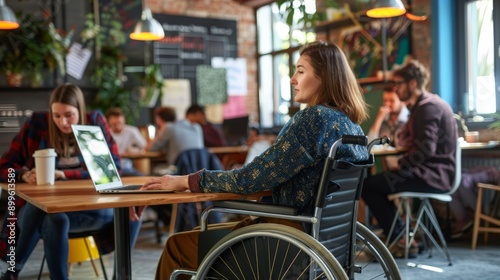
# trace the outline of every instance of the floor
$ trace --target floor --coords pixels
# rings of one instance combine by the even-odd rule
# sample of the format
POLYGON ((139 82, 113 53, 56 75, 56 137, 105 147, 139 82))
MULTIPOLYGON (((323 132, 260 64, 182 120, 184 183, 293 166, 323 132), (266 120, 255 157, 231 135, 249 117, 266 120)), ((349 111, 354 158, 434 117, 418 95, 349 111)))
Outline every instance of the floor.
MULTIPOLYGON (((476 250, 472 251, 470 246, 471 242, 471 232, 448 244, 453 264, 449 266, 444 258, 435 250, 433 258, 428 258, 426 254, 419 255, 417 259, 406 261, 402 259, 397 260, 404 280, 419 279, 417 280, 430 279, 499 279, 500 269, 499 263, 500 257, 500 235, 491 235, 488 244, 484 244, 481 237, 476 250)), ((154 279, 156 267, 163 245, 156 242, 154 231, 151 224, 145 224, 142 229, 135 249, 132 256, 133 271, 133 279, 154 279)), ((20 275, 20 279, 37 279, 43 251, 41 241, 20 275)), ((95 275, 90 262, 79 264, 73 264, 70 279, 105 279, 95 275)), ((110 253, 104 257, 108 275, 111 280, 113 262, 113 257, 110 253)), ((41 279, 49 279, 49 274, 46 266, 41 279)), ((96 264, 100 272, 98 260, 96 264)))

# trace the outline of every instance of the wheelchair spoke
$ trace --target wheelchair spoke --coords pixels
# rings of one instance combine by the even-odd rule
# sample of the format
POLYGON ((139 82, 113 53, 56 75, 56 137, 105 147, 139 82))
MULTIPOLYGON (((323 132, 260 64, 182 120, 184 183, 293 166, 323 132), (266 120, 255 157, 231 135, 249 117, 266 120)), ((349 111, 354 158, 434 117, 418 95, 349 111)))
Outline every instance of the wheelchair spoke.
POLYGON ((308 235, 298 230, 280 225, 278 232, 274 226, 253 225, 237 230, 220 241, 221 246, 213 248, 201 263, 195 279, 243 279, 253 277, 252 279, 310 279, 314 279, 345 279, 345 273, 333 256, 317 241, 308 235), (315 275, 316 268, 321 268, 320 275, 315 275), (243 232, 237 235, 237 231, 243 232), (322 272, 326 269, 327 273, 322 272))

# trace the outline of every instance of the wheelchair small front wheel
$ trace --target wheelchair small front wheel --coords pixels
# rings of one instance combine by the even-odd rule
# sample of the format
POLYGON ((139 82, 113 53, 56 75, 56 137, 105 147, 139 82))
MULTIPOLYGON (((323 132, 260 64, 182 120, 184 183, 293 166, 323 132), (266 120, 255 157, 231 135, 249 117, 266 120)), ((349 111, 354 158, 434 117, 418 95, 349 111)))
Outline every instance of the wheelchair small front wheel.
POLYGON ((209 252, 200 264, 195 279, 253 279, 348 279, 343 269, 331 253, 319 242, 307 234, 297 229, 288 226, 277 224, 264 223, 247 226, 232 232, 219 241, 209 252))

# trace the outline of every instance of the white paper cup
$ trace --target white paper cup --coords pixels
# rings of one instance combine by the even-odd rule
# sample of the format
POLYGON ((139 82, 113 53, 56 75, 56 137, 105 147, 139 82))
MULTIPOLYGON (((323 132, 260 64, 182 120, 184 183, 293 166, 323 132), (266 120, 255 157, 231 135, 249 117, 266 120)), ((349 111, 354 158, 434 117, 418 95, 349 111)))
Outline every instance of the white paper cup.
POLYGON ((37 182, 37 185, 54 185, 55 179, 55 159, 57 155, 54 149, 41 149, 43 150, 38 150, 32 155, 35 159, 35 166, 37 182))

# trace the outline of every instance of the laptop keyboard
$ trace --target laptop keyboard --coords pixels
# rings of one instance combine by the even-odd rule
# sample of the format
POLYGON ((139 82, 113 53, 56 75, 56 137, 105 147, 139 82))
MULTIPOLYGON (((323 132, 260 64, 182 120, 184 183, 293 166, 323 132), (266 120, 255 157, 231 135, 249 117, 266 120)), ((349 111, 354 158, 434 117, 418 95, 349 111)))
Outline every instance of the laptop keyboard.
POLYGON ((143 186, 141 185, 128 185, 118 188, 120 190, 137 190, 141 188, 143 186))

